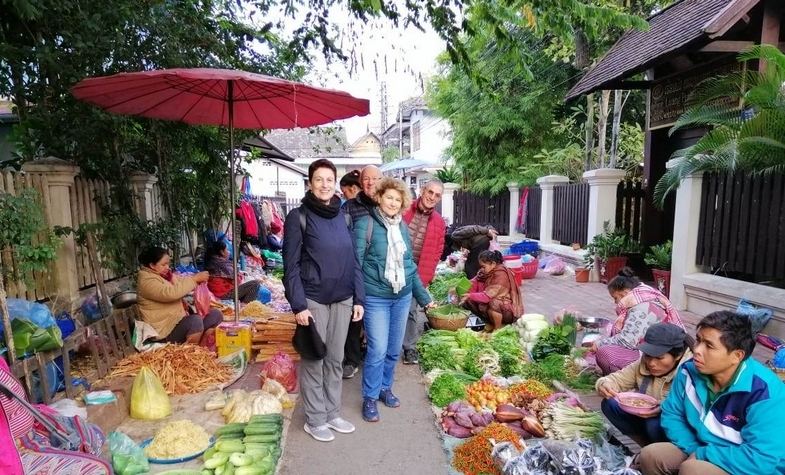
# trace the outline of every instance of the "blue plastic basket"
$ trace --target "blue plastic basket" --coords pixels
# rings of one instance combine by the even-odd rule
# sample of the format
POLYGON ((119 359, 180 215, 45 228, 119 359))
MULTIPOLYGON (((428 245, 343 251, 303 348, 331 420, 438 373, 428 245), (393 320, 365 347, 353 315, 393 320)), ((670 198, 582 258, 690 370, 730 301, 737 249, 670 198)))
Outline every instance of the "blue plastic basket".
POLYGON ((537 241, 531 240, 525 240, 520 242, 512 244, 510 247, 510 254, 516 254, 520 255, 529 254, 535 257, 537 257, 539 253, 539 245, 537 241))

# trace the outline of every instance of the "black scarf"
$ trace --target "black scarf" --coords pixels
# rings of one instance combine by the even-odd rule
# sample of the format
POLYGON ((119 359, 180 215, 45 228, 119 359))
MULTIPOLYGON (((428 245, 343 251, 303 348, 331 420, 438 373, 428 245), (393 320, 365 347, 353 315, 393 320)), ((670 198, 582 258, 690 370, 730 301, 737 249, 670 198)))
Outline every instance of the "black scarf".
POLYGON ((337 196, 333 195, 328 205, 317 199, 310 189, 305 195, 301 202, 310 211, 321 217, 328 219, 334 218, 338 213, 340 211, 341 201, 337 196))

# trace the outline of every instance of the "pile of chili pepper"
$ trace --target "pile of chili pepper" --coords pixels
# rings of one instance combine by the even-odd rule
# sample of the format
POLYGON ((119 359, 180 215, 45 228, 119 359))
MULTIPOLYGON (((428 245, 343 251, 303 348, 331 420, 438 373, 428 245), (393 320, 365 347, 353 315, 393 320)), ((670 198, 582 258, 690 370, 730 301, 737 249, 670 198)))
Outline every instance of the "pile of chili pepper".
POLYGON ((519 407, 525 407, 535 399, 547 399, 553 392, 545 384, 533 379, 529 379, 519 383, 513 384, 507 389, 510 396, 510 401, 515 405, 519 407))
POLYGON ((453 461, 453 467, 460 472, 469 475, 478 475, 482 474, 495 475, 502 475, 495 465, 491 455, 493 445, 488 439, 493 439, 497 444, 504 441, 513 443, 519 449, 523 448, 519 435, 509 428, 499 423, 491 423, 476 435, 455 449, 453 461))

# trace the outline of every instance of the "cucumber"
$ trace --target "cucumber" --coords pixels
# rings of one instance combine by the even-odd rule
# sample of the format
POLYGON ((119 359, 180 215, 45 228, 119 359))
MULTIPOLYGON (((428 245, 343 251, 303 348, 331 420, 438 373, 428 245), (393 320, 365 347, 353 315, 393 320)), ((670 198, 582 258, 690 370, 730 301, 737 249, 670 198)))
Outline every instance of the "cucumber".
POLYGON ((281 435, 277 433, 265 434, 249 435, 245 437, 242 441, 245 443, 275 443, 280 441, 281 435))
POLYGON ((205 461, 213 457, 213 456, 217 451, 217 450, 214 446, 209 448, 204 452, 203 456, 203 460, 205 461))
POLYGON ((242 453, 245 449, 245 445, 239 440, 223 440, 218 442, 217 442, 215 446, 218 451, 224 453, 230 453, 238 452, 242 453))
POLYGON ((209 469, 217 469, 222 466, 226 464, 229 459, 229 455, 222 452, 218 452, 212 457, 204 462, 204 468, 209 469))
POLYGON ((253 457, 249 455, 240 453, 234 453, 229 457, 229 462, 236 467, 240 467, 250 465, 253 463, 253 457))
POLYGON ((221 427, 213 434, 217 437, 228 434, 235 433, 242 433, 245 428, 247 424, 243 423, 231 423, 221 427))
POLYGON ((255 426, 246 428, 244 432, 245 436, 259 435, 278 434, 282 432, 281 427, 273 425, 265 425, 261 426, 255 426))
POLYGON ((261 467, 253 466, 244 466, 242 467, 238 467, 235 471, 234 475, 266 475, 270 472, 261 467))
POLYGON ((275 422, 282 425, 283 420, 283 416, 280 414, 267 414, 263 415, 252 415, 249 421, 249 425, 257 423, 275 422))

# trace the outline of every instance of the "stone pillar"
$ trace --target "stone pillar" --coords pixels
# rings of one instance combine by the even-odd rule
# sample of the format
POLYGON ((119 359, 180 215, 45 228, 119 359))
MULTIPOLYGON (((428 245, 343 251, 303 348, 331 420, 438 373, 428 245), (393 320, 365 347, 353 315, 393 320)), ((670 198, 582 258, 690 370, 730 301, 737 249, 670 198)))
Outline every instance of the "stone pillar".
POLYGON ((549 175, 536 180, 542 191, 542 200, 540 222, 540 243, 552 243, 554 204, 554 189, 555 185, 569 184, 569 178, 565 176, 555 175, 549 175))
POLYGON ((510 182, 506 184, 510 194, 510 204, 509 227, 509 236, 516 240, 519 234, 517 228, 517 219, 519 214, 520 202, 520 188, 518 182, 510 182))
MULTIPOLYGON (((702 172, 685 178, 677 189, 676 196, 673 238, 670 293, 669 297, 674 306, 681 310, 687 309, 688 304, 687 297, 683 284, 685 275, 700 272, 701 270, 696 263, 698 233, 701 201, 702 195, 702 172)), ((667 168, 674 166, 673 159, 667 163, 667 168)))
POLYGON ((617 189, 619 184, 624 178, 626 174, 623 170, 606 168, 602 168, 584 172, 583 177, 590 185, 589 211, 587 235, 587 242, 591 242, 593 237, 603 232, 603 227, 605 222, 609 222, 612 230, 615 226, 617 198, 617 189))
POLYGON ((453 183, 444 183, 444 188, 442 196, 442 201, 441 214, 442 216, 448 224, 454 224, 454 192, 460 189, 460 185, 453 183))
MULTIPOLYGON (((52 227, 57 226, 72 228, 74 224, 72 220, 71 200, 75 179, 79 172, 79 168, 70 162, 53 157, 26 162, 21 169, 27 173, 43 175, 46 179, 48 187, 49 201, 43 205, 48 208, 47 216, 51 222, 47 223, 52 227)), ((63 243, 58 249, 54 269, 55 295, 68 306, 79 298, 79 287, 76 262, 76 246, 73 233, 61 238, 63 243)))
POLYGON ((133 172, 130 177, 130 181, 133 189, 135 206, 139 218, 145 221, 149 221, 154 220, 153 195, 152 190, 154 184, 158 181, 157 177, 144 172, 133 172))

